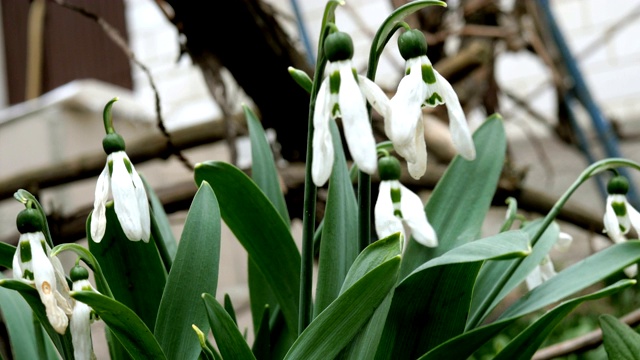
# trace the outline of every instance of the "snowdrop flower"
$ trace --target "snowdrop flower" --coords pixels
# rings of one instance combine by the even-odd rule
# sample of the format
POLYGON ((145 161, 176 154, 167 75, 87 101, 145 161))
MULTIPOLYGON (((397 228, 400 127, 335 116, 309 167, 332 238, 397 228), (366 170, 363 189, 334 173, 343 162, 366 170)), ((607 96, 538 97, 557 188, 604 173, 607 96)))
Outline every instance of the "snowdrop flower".
POLYGON ((334 159, 334 152, 329 120, 341 117, 346 140, 350 152, 355 162, 362 171, 371 175, 376 171, 377 158, 375 141, 373 136, 366 104, 365 97, 377 111, 383 115, 389 114, 389 100, 381 89, 373 82, 365 77, 358 75, 353 67, 351 60, 353 53, 353 44, 350 36, 342 32, 335 32, 327 36, 324 45, 324 50, 328 60, 326 71, 328 75, 321 84, 316 100, 316 104, 313 116, 314 133, 313 138, 312 178, 315 186, 323 186, 330 176, 334 159))
MULTIPOLYGON (((527 276, 526 281, 527 288, 531 290, 553 277, 556 273, 553 263, 549 255, 546 255, 537 267, 527 276)), ((554 246, 557 250, 566 251, 570 245, 573 239, 571 235, 563 232, 560 232, 557 240, 554 246)))
MULTIPOLYGON (((623 176, 617 175, 608 182, 607 189, 608 194, 603 222, 605 227, 603 231, 616 243, 621 243, 627 240, 626 235, 632 226, 640 234, 640 213, 628 203, 626 197, 629 187, 628 180, 623 176)), ((637 274, 637 263, 624 269, 625 273, 630 277, 635 277, 637 274)))
POLYGON ((436 106, 445 103, 448 111, 450 128, 453 143, 458 152, 467 160, 475 160, 476 152, 470 131, 467 125, 466 118, 456 94, 449 82, 436 71, 426 55, 427 49, 426 39, 420 30, 415 29, 406 31, 399 36, 398 44, 401 55, 406 61, 406 74, 400 82, 395 95, 390 101, 391 111, 390 116, 385 119, 385 132, 393 144, 396 151, 407 161, 409 173, 413 178, 418 179, 425 173, 427 164, 427 155, 421 106, 436 106))
POLYGON ((52 327, 60 334, 64 334, 68 324, 68 316, 71 312, 69 288, 66 282, 60 261, 55 257, 49 257, 50 248, 45 239, 43 232, 43 220, 38 210, 28 208, 19 213, 17 219, 18 230, 21 234, 13 260, 13 276, 18 279, 22 279, 34 284, 36 289, 45 308, 47 317, 52 327))
POLYGON ((396 158, 388 155, 381 158, 378 164, 378 168, 381 180, 379 188, 379 193, 374 210, 376 231, 379 238, 383 238, 400 231, 405 236, 405 224, 411 231, 411 236, 419 243, 428 247, 436 247, 438 242, 436 233, 429 223, 422 202, 418 196, 399 182, 400 172, 400 163, 396 158))
POLYGON ((93 241, 100 242, 105 234, 106 226, 106 206, 110 193, 113 193, 114 208, 122 229, 129 240, 136 241, 142 240, 148 243, 150 235, 150 219, 148 199, 141 179, 125 151, 125 144, 123 138, 114 131, 111 123, 110 108, 117 98, 108 103, 105 109, 104 123, 107 134, 103 141, 103 147, 108 156, 106 164, 97 181, 95 193, 94 208, 91 219, 90 231, 93 241))
MULTIPOLYGON (((95 355, 93 351, 90 324, 91 326, 91 317, 92 309, 84 303, 76 300, 70 321, 70 328, 74 350, 74 360, 86 360, 95 359, 95 355)), ((73 282, 73 291, 82 291, 84 290, 98 292, 88 280, 89 275, 87 270, 83 266, 76 265, 70 272, 70 277, 73 282)))

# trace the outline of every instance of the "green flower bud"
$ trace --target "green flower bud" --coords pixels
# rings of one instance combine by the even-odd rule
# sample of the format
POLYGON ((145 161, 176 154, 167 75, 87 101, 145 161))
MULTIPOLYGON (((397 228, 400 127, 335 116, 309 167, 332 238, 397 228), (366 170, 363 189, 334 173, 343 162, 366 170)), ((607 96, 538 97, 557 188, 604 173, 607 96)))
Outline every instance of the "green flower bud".
POLYGON ((402 57, 407 60, 421 56, 426 55, 427 51, 427 44, 426 39, 424 35, 420 30, 416 29, 406 31, 398 37, 398 47, 402 57))
POLYGON ((70 271, 70 277, 73 283, 74 282, 81 280, 85 280, 89 278, 89 274, 87 270, 83 267, 79 265, 75 265, 70 271))
POLYGON ((38 232, 42 232, 44 228, 44 220, 38 209, 28 208, 21 211, 18 215, 16 221, 17 229, 21 234, 28 233, 38 232))
POLYGON ((381 181, 390 180, 398 180, 401 175, 401 167, 400 163, 398 159, 392 156, 384 156, 378 160, 378 170, 380 177, 381 181))
POLYGON ((351 37, 346 33, 342 32, 334 32, 326 37, 324 44, 324 51, 326 55, 328 60, 331 62, 339 61, 351 59, 353 56, 354 51, 353 44, 351 37))
POLYGON ((121 151, 125 151, 125 143, 123 137, 116 133, 110 133, 105 136, 102 143, 103 144, 103 148, 106 154, 110 154, 114 152, 121 151))
POLYGON ((626 195, 629 189, 629 183, 627 179, 623 176, 618 175, 609 180, 607 187, 607 192, 610 194, 617 194, 626 195))

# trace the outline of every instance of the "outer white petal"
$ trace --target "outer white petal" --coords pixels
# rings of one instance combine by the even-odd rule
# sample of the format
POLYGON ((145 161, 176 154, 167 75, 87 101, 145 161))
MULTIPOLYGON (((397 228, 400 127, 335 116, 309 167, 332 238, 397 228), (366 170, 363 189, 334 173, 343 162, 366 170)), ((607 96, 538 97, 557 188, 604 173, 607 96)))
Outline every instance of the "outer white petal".
POLYGON ((637 235, 640 235, 640 214, 632 205, 627 202, 626 204, 627 214, 631 224, 634 228, 636 231, 637 235))
POLYGON ((414 162, 416 157, 414 145, 414 138, 418 122, 422 119, 422 113, 421 108, 427 93, 427 87, 422 78, 421 71, 421 63, 416 59, 411 59, 406 63, 411 72, 401 80, 398 86, 396 93, 390 101, 391 111, 390 117, 385 119, 385 130, 386 134, 393 143, 395 150, 408 161, 414 162))
MULTIPOLYGON (((74 358, 77 360, 91 359, 94 355, 93 351, 90 326, 91 322, 90 316, 91 312, 91 308, 84 303, 77 301, 75 304, 70 321, 70 328, 74 350, 74 358)), ((81 291, 87 286, 92 287, 87 280, 82 280, 74 282, 73 287, 73 291, 81 291)))
POLYGON ((619 243, 626 241, 625 235, 621 232, 617 215, 615 213, 612 206, 612 202, 616 199, 611 194, 607 198, 604 218, 603 219, 604 227, 605 227, 604 231, 614 242, 619 243))
POLYGON ((45 308, 48 319, 55 331, 61 334, 65 333, 68 322, 67 314, 57 305, 55 294, 57 290, 55 272, 51 263, 45 253, 41 241, 44 239, 37 235, 40 233, 28 233, 31 246, 33 269, 36 289, 45 308))
POLYGON ((141 216, 138 205, 135 188, 131 176, 127 170, 124 161, 126 154, 122 151, 112 153, 113 157, 113 172, 111 178, 111 188, 114 199, 114 208, 118 219, 121 225, 123 231, 129 240, 138 241, 142 238, 142 231, 141 216))
POLYGON ((561 251, 566 251, 570 246, 573 240, 573 237, 569 234, 564 232, 560 232, 557 240, 555 246, 555 248, 561 251))
POLYGON ((326 77, 320 87, 316 101, 313 120, 314 126, 314 132, 312 146, 312 178, 315 185, 319 187, 324 185, 330 176, 334 159, 334 150, 329 126, 331 106, 330 96, 329 81, 326 77))
POLYGON ((107 158, 107 163, 101 174, 99 175, 96 186, 94 202, 94 208, 91 219, 90 229, 92 238, 94 242, 100 242, 104 235, 106 228, 106 203, 109 197, 110 181, 109 167, 108 164, 112 157, 110 154, 107 158))
POLYGON ((379 187, 379 192, 374 211, 376 232, 379 239, 383 238, 398 232, 402 233, 404 237, 404 228, 401 219, 394 215, 394 209, 391 197, 391 187, 389 181, 381 181, 379 187))
POLYGON ((424 246, 431 247, 436 247, 438 243, 437 235, 435 231, 429 223, 421 200, 418 195, 417 195, 401 184, 401 211, 403 216, 404 222, 408 225, 411 230, 411 236, 418 242, 424 246))
POLYGON ((475 159, 476 155, 475 146, 469 129, 467 124, 466 117, 455 92, 449 82, 436 71, 434 69, 438 91, 444 100, 446 104, 449 117, 450 130, 453 143, 460 155, 469 160, 475 159))
POLYGON ((358 84, 354 76, 350 61, 338 62, 340 69, 340 79, 339 104, 344 131, 345 138, 352 157, 362 172, 373 174, 377 168, 377 155, 375 141, 372 131, 366 106, 366 102, 358 84))
POLYGON ((139 210, 140 215, 141 233, 141 238, 144 242, 148 242, 150 237, 150 222, 149 203, 147 195, 145 190, 144 185, 139 175, 135 170, 132 163, 132 172, 131 176, 133 183, 135 187, 135 191, 137 203, 139 210))
POLYGON ((543 282, 544 281, 546 281, 556 275, 556 271, 555 271, 553 263, 550 257, 547 255, 540 264, 539 266, 541 273, 543 282))
POLYGON ((389 117, 391 113, 390 101, 386 95, 379 86, 369 79, 367 77, 359 75, 358 77, 359 81, 358 83, 362 92, 365 96, 368 101, 377 112, 382 115, 385 119, 389 117))
POLYGON ((415 161, 411 161, 407 160, 408 170, 409 174, 415 179, 420 179, 426 171, 427 165, 427 154, 426 143, 424 133, 424 124, 421 116, 416 128, 413 146, 416 154, 415 161))
POLYGON ((623 270, 627 276, 631 278, 635 278, 637 276, 638 270, 638 265, 636 264, 634 264, 627 267, 623 270))
POLYGON ((528 289, 531 290, 543 283, 542 282, 542 276, 540 266, 536 266, 527 276, 525 280, 528 289))
MULTIPOLYGON (((70 297, 70 291, 61 262, 57 256, 49 256, 49 259, 53 267, 56 280, 56 291, 53 295, 56 297, 56 301, 59 307, 63 309, 67 315, 70 315, 72 310, 72 304, 76 301, 70 297)), ((48 248, 47 253, 51 253, 50 252, 48 244, 46 246, 47 250, 48 248)))
POLYGON ((28 242, 28 238, 25 237, 25 234, 21 234, 14 255, 12 262, 12 266, 13 276, 14 279, 22 279, 24 274, 23 271, 23 265, 21 259, 21 248, 20 244, 23 240, 28 242))

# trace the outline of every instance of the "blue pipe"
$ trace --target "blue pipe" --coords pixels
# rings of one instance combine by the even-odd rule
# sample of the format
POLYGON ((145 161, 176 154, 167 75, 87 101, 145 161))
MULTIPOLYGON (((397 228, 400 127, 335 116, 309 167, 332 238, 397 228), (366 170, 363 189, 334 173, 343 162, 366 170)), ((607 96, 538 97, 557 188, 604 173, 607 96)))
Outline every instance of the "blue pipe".
POLYGON ((304 21, 297 0, 291 0, 291 5, 295 16, 297 20, 297 24, 301 40, 305 49, 308 61, 311 66, 315 65, 315 56, 308 34, 304 25, 304 21))
MULTIPOLYGON (((602 113, 590 94, 588 87, 569 48, 555 19, 549 4, 549 0, 538 0, 540 6, 544 13, 545 18, 554 40, 569 74, 574 82, 569 90, 581 103, 589 114, 600 141, 604 148, 605 152, 608 157, 622 157, 618 144, 618 140, 610 124, 604 117, 602 113)), ((630 188, 627 197, 634 207, 639 207, 638 195, 631 176, 626 168, 619 170, 621 174, 630 179, 630 188)), ((605 190, 603 197, 607 195, 605 190)))

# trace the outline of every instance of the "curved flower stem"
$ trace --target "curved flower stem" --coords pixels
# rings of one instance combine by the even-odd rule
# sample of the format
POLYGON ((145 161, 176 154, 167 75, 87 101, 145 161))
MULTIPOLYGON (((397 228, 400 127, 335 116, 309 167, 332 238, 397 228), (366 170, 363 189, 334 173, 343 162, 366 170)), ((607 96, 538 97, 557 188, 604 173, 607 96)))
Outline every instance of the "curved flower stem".
POLYGON ((115 131, 113 127, 112 116, 112 107, 115 102, 118 101, 118 97, 116 97, 112 99, 105 105, 105 107, 103 111, 103 120, 105 131, 107 134, 111 134, 115 132, 115 131))
MULTIPOLYGON (((554 205, 544 219, 540 227, 531 240, 531 247, 535 246, 537 242, 548 227, 555 219, 562 208, 572 195, 585 181, 594 176, 605 171, 614 169, 618 167, 629 167, 640 171, 640 164, 623 158, 611 158, 604 159, 594 163, 584 170, 577 179, 554 205)), ((499 279, 498 286, 495 286, 492 291, 482 302, 479 307, 479 310, 475 312, 469 320, 466 327, 467 330, 477 327, 486 317, 491 309, 490 308, 494 301, 521 263, 522 259, 514 261, 503 277, 499 279)))

